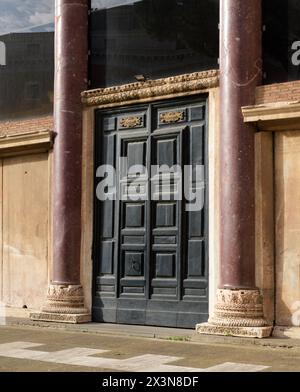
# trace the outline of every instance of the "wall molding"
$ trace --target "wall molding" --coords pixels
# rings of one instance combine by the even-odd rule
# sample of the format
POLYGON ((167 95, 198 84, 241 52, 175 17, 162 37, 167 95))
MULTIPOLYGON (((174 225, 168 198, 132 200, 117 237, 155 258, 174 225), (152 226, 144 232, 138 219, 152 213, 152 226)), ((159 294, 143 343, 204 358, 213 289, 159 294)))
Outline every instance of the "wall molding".
POLYGON ((52 148, 53 143, 54 135, 53 131, 41 131, 39 132, 30 132, 19 134, 21 133, 11 135, 1 136, 0 139, 0 158, 22 154, 24 154, 47 151, 52 148))
POLYGON ((277 131, 296 130, 300 130, 300 101, 294 101, 290 102, 283 102, 250 106, 244 107, 242 109, 243 116, 246 123, 256 123, 259 129, 263 131, 277 131))
POLYGON ((206 92, 210 89, 219 86, 219 70, 210 70, 208 71, 198 72, 171 77, 143 82, 134 83, 113 87, 90 90, 82 92, 82 103, 86 106, 96 106, 99 108, 106 108, 153 101, 158 100, 197 94, 206 92))

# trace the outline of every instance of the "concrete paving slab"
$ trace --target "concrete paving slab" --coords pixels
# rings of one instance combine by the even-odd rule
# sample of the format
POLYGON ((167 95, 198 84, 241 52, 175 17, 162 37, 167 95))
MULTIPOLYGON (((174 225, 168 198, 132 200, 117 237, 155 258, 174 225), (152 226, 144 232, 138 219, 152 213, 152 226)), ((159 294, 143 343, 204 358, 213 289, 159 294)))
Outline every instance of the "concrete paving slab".
MULTIPOLYGON (((267 346, 250 344, 240 346, 236 343, 232 344, 219 342, 214 340, 197 342, 126 336, 119 336, 90 332, 81 333, 65 329, 44 328, 29 326, 0 326, 0 346, 7 343, 12 344, 11 349, 17 349, 16 342, 31 343, 35 346, 24 348, 25 356, 28 356, 26 350, 43 353, 50 358, 55 358, 57 352, 77 350, 77 362, 68 363, 44 362, 39 361, 37 353, 36 359, 30 358, 13 358, 3 351, 0 360, 0 371, 108 371, 112 371, 100 366, 107 366, 107 363, 123 363, 135 361, 137 357, 151 358, 152 363, 157 358, 169 357, 173 360, 164 365, 175 370, 174 367, 181 367, 201 369, 211 371, 215 368, 219 371, 264 371, 300 371, 300 349, 296 347, 267 346), (88 360, 90 352, 92 361, 88 360), (94 364, 99 364, 95 369, 94 364)), ((123 369, 120 367, 112 370, 118 371, 123 369)))

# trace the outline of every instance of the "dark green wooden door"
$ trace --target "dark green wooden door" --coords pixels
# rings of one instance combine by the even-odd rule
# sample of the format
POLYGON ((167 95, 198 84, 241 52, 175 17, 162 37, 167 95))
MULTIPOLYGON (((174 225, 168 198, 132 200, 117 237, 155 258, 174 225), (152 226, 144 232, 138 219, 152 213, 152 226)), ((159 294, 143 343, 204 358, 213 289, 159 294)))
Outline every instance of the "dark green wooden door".
MULTIPOLYGON (((207 105, 206 100, 192 100, 188 99, 180 102, 171 101, 157 104, 97 112, 96 117, 95 158, 96 170, 100 165, 109 164, 116 168, 115 182, 106 188, 106 193, 116 194, 115 200, 100 201, 95 197, 94 246, 93 244, 94 275, 93 320, 102 322, 194 328, 195 324, 208 320, 208 304, 207 205, 206 156, 207 105), (184 196, 187 190, 194 191, 201 190, 204 200, 199 210, 188 211, 188 202, 184 196), (184 174, 184 165, 191 165, 192 169, 184 174), (173 168, 171 173, 163 169, 162 164, 173 168), (184 183, 189 172, 191 181, 184 183), (196 177, 196 165, 201 168, 196 177), (154 166, 162 167, 159 171, 154 166)), ((103 179, 97 170, 96 189, 103 179)))

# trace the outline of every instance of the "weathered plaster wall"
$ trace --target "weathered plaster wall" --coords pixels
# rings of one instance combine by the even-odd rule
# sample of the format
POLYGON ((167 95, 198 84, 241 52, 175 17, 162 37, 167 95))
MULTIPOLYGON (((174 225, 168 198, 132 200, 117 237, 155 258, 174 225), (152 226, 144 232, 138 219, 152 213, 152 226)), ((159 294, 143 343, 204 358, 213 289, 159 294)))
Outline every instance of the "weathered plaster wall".
POLYGON ((25 305, 31 309, 38 309, 44 301, 47 288, 49 263, 48 247, 49 235, 49 182, 50 162, 48 152, 4 158, 1 160, 0 193, 0 213, 1 218, 0 262, 1 300, 6 306, 19 308, 25 305))
POLYGON ((300 81, 285 83, 258 87, 256 93, 256 106, 243 108, 245 122, 255 122, 259 129, 265 131, 257 134, 256 139, 256 258, 257 284, 262 290, 265 296, 264 301, 267 319, 271 320, 273 309, 275 323, 274 336, 300 337, 300 208, 299 204, 300 196, 300 127, 299 104, 300 81), (272 138, 273 140, 273 165, 271 164, 272 148, 272 138), (272 267, 272 257, 275 262, 272 267), (274 295, 274 301, 272 297, 272 291, 274 295))
POLYGON ((293 131, 291 132, 279 132, 275 134, 275 197, 276 239, 275 243, 276 249, 276 325, 300 326, 300 131, 293 131))

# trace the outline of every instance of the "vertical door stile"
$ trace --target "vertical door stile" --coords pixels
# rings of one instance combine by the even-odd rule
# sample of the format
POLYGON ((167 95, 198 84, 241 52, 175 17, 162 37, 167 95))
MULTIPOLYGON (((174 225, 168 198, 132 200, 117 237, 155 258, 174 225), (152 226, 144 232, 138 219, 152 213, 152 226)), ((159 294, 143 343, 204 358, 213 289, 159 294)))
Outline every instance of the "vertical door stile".
MULTIPOLYGON (((204 146, 204 150, 205 158, 204 162, 205 166, 205 196, 204 213, 206 217, 204 222, 205 244, 204 249, 205 255, 204 253, 205 263, 205 275, 207 282, 207 292, 209 289, 209 218, 208 220, 209 212, 209 196, 210 198, 209 191, 209 161, 208 157, 209 151, 209 131, 208 133, 209 125, 209 114, 207 109, 205 115, 205 123, 204 146)), ((206 108, 208 108, 208 97, 206 100, 206 108)))
POLYGON ((148 108, 147 129, 148 133, 147 144, 147 158, 146 158, 148 174, 148 188, 146 204, 146 256, 145 275, 146 280, 145 289, 145 296, 148 301, 151 295, 150 290, 150 284, 152 273, 152 268, 151 249, 152 243, 151 239, 152 227, 151 202, 151 196, 152 188, 151 179, 152 149, 152 134, 153 128, 152 107, 151 103, 148 108))
POLYGON ((116 132, 115 160, 116 178, 116 191, 115 208, 115 212, 114 217, 111 218, 115 220, 114 230, 115 238, 116 244, 115 242, 114 264, 114 268, 116 280, 115 289, 115 297, 118 298, 120 294, 120 281, 121 277, 120 270, 119 259, 121 255, 120 237, 120 227, 122 220, 120 208, 120 181, 121 175, 120 168, 121 144, 118 132, 116 132))
MULTIPOLYGON (((93 259, 93 270, 94 272, 93 280, 94 290, 96 287, 96 282, 97 278, 100 274, 100 263, 97 259, 98 253, 100 246, 100 223, 99 219, 100 215, 100 201, 95 196, 94 201, 94 228, 93 243, 92 247, 93 247, 92 253, 93 259), (98 274, 95 274, 96 270, 98 274)), ((99 156, 101 152, 99 146, 101 142, 100 132, 102 132, 101 127, 101 122, 99 113, 94 114, 96 118, 95 141, 95 145, 98 147, 94 149, 94 157, 96 164, 94 170, 94 178, 96 181, 96 175, 97 167, 100 162, 100 156, 99 156)), ((94 190, 94 194, 96 194, 96 182, 95 180, 94 190)))
POLYGON ((190 130, 188 126, 183 129, 182 140, 182 198, 181 209, 182 207, 181 222, 182 225, 181 230, 181 276, 179 284, 180 284, 180 300, 183 300, 184 292, 184 281, 187 275, 187 265, 186 261, 188 256, 187 247, 187 243, 188 237, 187 232, 188 218, 188 214, 186 210, 186 203, 184 191, 185 183, 185 174, 184 169, 185 165, 190 165, 190 155, 189 150, 190 140, 190 136, 189 134, 190 130))
POLYGON ((181 283, 182 277, 182 263, 183 257, 182 259, 183 254, 182 250, 183 246, 182 219, 183 221, 184 213, 182 198, 183 196, 182 192, 183 188, 183 171, 184 167, 183 156, 183 149, 184 147, 183 142, 185 127, 180 131, 179 136, 179 143, 178 147, 179 151, 179 160, 178 164, 180 165, 182 171, 181 174, 180 185, 180 189, 178 189, 178 192, 181 192, 181 199, 178 198, 177 202, 178 206, 178 210, 177 214, 178 224, 177 223, 178 229, 177 233, 178 241, 178 248, 177 252, 178 254, 176 259, 177 265, 177 297, 180 302, 182 295, 182 287, 181 283))

